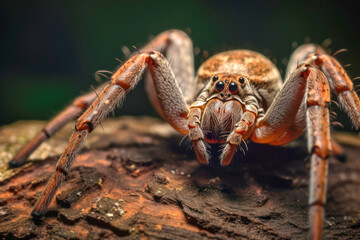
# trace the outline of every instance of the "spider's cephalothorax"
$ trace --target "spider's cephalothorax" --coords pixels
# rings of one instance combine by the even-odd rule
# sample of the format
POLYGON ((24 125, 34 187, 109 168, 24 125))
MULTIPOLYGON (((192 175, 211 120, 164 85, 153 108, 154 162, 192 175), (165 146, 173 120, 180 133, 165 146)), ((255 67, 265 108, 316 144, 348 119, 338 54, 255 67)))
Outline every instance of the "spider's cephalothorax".
POLYGON ((204 104, 203 115, 200 125, 205 137, 205 141, 211 143, 224 143, 228 134, 230 133, 234 126, 240 119, 243 112, 243 106, 245 105, 241 99, 241 95, 245 91, 241 88, 245 88, 245 82, 244 78, 239 76, 226 74, 218 74, 213 76, 205 88, 195 104, 200 107, 201 102, 204 104), (241 79, 242 84, 238 81, 241 79))
POLYGON ((255 119, 263 116, 268 107, 281 87, 282 81, 279 73, 277 69, 269 60, 259 53, 247 50, 235 50, 217 54, 203 63, 198 72, 196 82, 205 85, 196 100, 190 107, 189 120, 189 124, 190 138, 193 140, 195 151, 200 162, 207 163, 209 157, 203 143, 200 141, 204 140, 209 143, 219 143, 226 144, 223 152, 221 156, 221 165, 227 165, 230 163, 238 145, 250 137, 254 127, 255 119), (198 125, 195 123, 201 119, 198 125))
POLYGON ((217 54, 203 63, 195 77, 194 70, 193 49, 191 40, 185 33, 177 30, 169 30, 156 37, 137 54, 133 56, 112 74, 111 81, 98 88, 101 92, 98 96, 93 92, 78 98, 68 107, 46 125, 42 131, 15 156, 9 165, 16 166, 23 164, 27 157, 44 141, 77 115, 83 113, 76 123, 75 130, 56 167, 55 171, 41 196, 35 205, 31 215, 35 217, 42 217, 57 188, 69 171, 73 161, 89 133, 99 124, 107 113, 112 110, 137 83, 146 69, 151 73, 145 76, 147 91, 150 99, 157 111, 177 131, 190 137, 198 160, 205 165, 209 158, 205 142, 224 144, 219 163, 224 166, 230 163, 236 150, 243 140, 250 139, 255 142, 276 145, 285 144, 297 138, 307 130, 308 149, 311 161, 311 169, 309 202, 310 234, 313 239, 320 239, 324 212, 323 207, 326 200, 326 190, 328 159, 333 148, 333 154, 341 154, 341 148, 331 139, 329 125, 330 90, 334 93, 357 129, 360 127, 360 100, 353 88, 353 84, 343 68, 333 57, 329 55, 319 46, 312 44, 301 45, 291 56, 283 84, 278 70, 267 58, 260 54, 249 50, 235 50, 217 54), (164 55, 157 51, 164 50, 164 55))

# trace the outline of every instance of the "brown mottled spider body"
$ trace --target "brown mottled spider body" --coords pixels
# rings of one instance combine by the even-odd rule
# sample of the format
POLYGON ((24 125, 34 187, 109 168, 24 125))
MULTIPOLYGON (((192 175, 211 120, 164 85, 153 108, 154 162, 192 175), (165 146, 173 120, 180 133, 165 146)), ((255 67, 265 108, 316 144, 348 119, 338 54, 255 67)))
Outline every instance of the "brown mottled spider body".
MULTIPOLYGON (((257 105, 258 111, 262 114, 267 110, 279 90, 281 89, 282 83, 281 77, 277 69, 272 62, 259 53, 247 50, 234 50, 220 53, 212 57, 202 64, 198 71, 197 78, 198 83, 205 85, 197 100, 192 107, 205 105, 200 126, 205 135, 205 141, 211 143, 225 143, 227 135, 234 129, 234 125, 240 121, 243 114, 247 110, 244 108, 252 102, 257 105), (225 85, 221 89, 218 87, 225 85)), ((247 135, 243 135, 244 141, 250 136, 251 130, 247 135)))
MULTIPOLYGON (((310 233, 312 239, 320 239, 324 212, 323 207, 326 200, 326 190, 328 162, 332 149, 340 149, 330 137, 329 122, 330 90, 335 94, 356 128, 360 128, 360 100, 353 88, 352 82, 340 64, 320 47, 313 44, 303 45, 294 52, 290 59, 284 84, 276 67, 261 54, 247 50, 237 50, 220 53, 204 62, 195 77, 192 41, 182 31, 173 30, 162 33, 158 36, 115 71, 109 82, 98 88, 99 95, 92 93, 79 97, 70 106, 49 122, 39 134, 15 156, 9 165, 16 166, 23 164, 27 157, 44 141, 77 115, 84 112, 76 123, 75 130, 58 163, 55 171, 38 201, 35 205, 32 213, 33 217, 42 217, 58 186, 68 173, 75 157, 90 132, 100 123, 107 113, 113 109, 138 82, 146 69, 150 70, 145 75, 147 92, 152 103, 161 116, 177 131, 188 136, 192 142, 198 161, 207 165, 209 158, 206 142, 224 144, 219 162, 224 166, 230 163, 236 150, 244 140, 249 139, 255 142, 276 145, 285 144, 297 138, 307 130, 308 148, 311 161, 311 172, 309 201, 310 233), (158 52, 164 49, 164 55, 158 52)), ((339 150, 333 154, 342 154, 339 150)))

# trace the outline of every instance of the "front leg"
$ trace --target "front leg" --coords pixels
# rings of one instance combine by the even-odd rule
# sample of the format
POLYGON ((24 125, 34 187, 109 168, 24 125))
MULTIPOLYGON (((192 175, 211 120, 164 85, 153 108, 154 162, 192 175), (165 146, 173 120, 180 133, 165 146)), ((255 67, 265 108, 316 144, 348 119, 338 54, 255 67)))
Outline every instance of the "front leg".
POLYGON ((58 162, 56 169, 39 199, 35 205, 32 212, 33 217, 41 217, 45 212, 58 187, 62 181, 69 172, 74 159, 85 141, 87 136, 118 103, 122 101, 126 93, 133 89, 140 79, 146 67, 150 69, 151 74, 154 81, 154 85, 159 97, 159 101, 163 109, 164 116, 175 129, 185 134, 189 132, 186 124, 188 109, 181 92, 178 86, 174 75, 165 58, 159 52, 151 52, 149 53, 142 53, 135 56, 128 60, 111 78, 111 84, 105 87, 103 91, 82 116, 76 121, 75 130, 58 162))
MULTIPOLYGON (((195 85, 194 80, 193 48, 191 39, 183 32, 178 30, 170 30, 162 33, 141 49, 140 52, 163 51, 165 52, 165 56, 170 63, 170 66, 174 73, 178 86, 173 85, 176 90, 180 87, 186 102, 193 102, 194 92, 193 86, 195 85)), ((97 92, 101 92, 110 82, 103 84, 94 91, 86 94, 75 99, 71 105, 66 108, 47 123, 42 130, 42 131, 22 148, 8 164, 12 167, 17 167, 23 164, 26 160, 41 144, 52 136, 67 123, 72 120, 76 119, 90 106, 97 96, 97 92)), ((148 71, 145 80, 145 85, 150 99, 159 114, 166 119, 162 110, 162 106, 159 102, 158 97, 151 74, 148 71)), ((175 93, 174 98, 181 99, 180 95, 175 93)))
POLYGON ((339 62, 333 57, 323 53, 315 55, 314 59, 314 63, 324 72, 326 76, 329 81, 331 90, 337 97, 340 103, 344 110, 348 115, 356 129, 360 129, 360 100, 357 94, 354 89, 353 83, 339 62))
POLYGON ((306 87, 306 81, 310 72, 309 68, 314 68, 309 66, 300 66, 290 74, 288 76, 281 90, 277 95, 263 117, 257 119, 256 125, 252 135, 251 136, 251 140, 258 143, 270 143, 283 135, 289 127, 293 124, 296 117, 303 98, 306 87))
POLYGON ((331 152, 331 146, 329 122, 329 117, 330 89, 327 78, 321 70, 310 65, 301 66, 290 75, 282 89, 266 113, 263 119, 260 119, 256 126, 251 139, 260 142, 270 143, 277 139, 283 137, 299 111, 299 106, 305 106, 308 144, 308 149, 311 159, 311 175, 310 179, 309 210, 310 231, 311 239, 321 239, 322 225, 324 214, 324 205, 326 201, 326 194, 328 159, 331 152), (302 84, 305 89, 301 90, 302 84), (290 91, 292 85, 294 90, 290 91), (301 104, 303 99, 304 105, 301 104))

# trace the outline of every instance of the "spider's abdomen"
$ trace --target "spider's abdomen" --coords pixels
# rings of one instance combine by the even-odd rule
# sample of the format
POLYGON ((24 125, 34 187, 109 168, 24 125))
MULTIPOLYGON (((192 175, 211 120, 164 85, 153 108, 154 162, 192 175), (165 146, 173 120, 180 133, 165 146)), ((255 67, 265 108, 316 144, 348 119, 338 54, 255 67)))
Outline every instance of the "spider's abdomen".
POLYGON ((229 133, 234 129, 234 125, 240 120, 243 112, 241 104, 237 101, 232 100, 230 101, 222 101, 218 99, 211 99, 206 105, 204 110, 202 119, 201 124, 201 128, 203 131, 205 137, 205 141, 209 143, 224 143, 229 133))
POLYGON ((218 73, 237 74, 244 76, 250 80, 250 83, 261 97, 264 110, 270 105, 278 91, 279 91, 282 85, 282 80, 279 72, 275 65, 267 58, 261 54, 250 50, 231 50, 233 51, 222 52, 213 56, 204 62, 200 67, 197 74, 197 80, 198 84, 204 84, 209 81, 211 76, 218 73))

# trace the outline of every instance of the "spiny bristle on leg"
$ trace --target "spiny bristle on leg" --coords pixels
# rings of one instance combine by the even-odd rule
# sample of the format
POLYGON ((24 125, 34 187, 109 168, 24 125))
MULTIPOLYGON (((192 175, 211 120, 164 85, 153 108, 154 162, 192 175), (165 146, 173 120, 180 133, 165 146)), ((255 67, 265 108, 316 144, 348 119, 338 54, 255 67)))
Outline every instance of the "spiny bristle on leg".
POLYGON ((345 52, 349 51, 348 50, 344 48, 345 49, 340 49, 338 50, 334 53, 331 55, 334 57, 340 53, 345 52))
POLYGON ((353 91, 344 91, 339 94, 338 97, 340 103, 342 108, 346 111, 352 122, 354 127, 358 130, 360 127, 360 102, 359 98, 355 92, 353 91))

